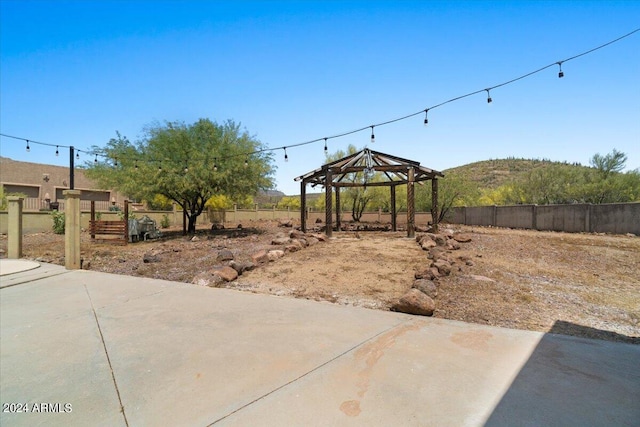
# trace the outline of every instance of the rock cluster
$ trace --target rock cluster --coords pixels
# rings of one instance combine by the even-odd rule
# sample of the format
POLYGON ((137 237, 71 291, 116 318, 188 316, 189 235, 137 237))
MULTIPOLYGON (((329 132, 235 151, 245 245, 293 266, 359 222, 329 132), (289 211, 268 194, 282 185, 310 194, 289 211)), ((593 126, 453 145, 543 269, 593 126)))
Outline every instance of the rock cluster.
POLYGON ((232 251, 228 249, 223 249, 217 252, 216 260, 222 264, 207 271, 200 272, 192 279, 192 283, 203 286, 218 287, 235 280, 246 271, 249 271, 261 264, 275 261, 290 252, 295 252, 327 240, 324 234, 306 233, 293 229, 287 233, 282 232, 277 234, 272 240, 271 245, 279 247, 272 249, 263 249, 256 252, 251 256, 251 261, 247 261, 243 262, 236 260, 232 251))
MULTIPOLYGON (((435 301, 438 291, 438 279, 451 274, 454 270, 454 265, 457 261, 452 258, 451 253, 461 248, 461 243, 467 243, 471 241, 471 236, 463 233, 455 233, 451 230, 447 229, 440 234, 424 233, 416 235, 416 241, 421 248, 427 252, 428 265, 415 272, 415 279, 410 290, 391 306, 391 310, 411 314, 431 316, 435 310, 435 301)), ((458 257, 458 261, 463 262, 467 265, 474 265, 469 257, 458 257)))

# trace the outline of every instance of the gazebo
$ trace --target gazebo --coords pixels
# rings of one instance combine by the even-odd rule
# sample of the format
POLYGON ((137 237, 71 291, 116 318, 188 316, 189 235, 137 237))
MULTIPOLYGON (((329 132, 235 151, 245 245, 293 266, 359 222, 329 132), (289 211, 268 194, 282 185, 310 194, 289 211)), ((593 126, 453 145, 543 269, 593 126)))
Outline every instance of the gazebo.
POLYGON ((340 209, 340 188, 386 186, 390 188, 391 206, 392 230, 397 232, 396 217, 396 186, 407 184, 407 237, 415 237, 415 211, 414 184, 432 180, 432 207, 433 227, 437 231, 438 219, 438 177, 444 177, 444 173, 422 166, 418 162, 397 157, 365 148, 358 152, 327 164, 295 179, 301 182, 301 223, 302 231, 306 231, 306 184, 325 186, 326 235, 331 237, 333 229, 333 205, 332 194, 334 187, 336 192, 336 225, 339 231, 341 226, 340 209), (349 174, 362 173, 364 178, 361 182, 354 182, 348 179, 349 174), (383 179, 372 179, 378 174, 383 179))

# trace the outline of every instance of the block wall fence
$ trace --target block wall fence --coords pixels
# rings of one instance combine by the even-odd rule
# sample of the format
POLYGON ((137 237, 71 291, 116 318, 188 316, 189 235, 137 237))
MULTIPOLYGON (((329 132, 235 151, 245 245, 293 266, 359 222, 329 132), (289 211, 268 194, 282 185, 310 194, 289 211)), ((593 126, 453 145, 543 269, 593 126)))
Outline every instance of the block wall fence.
POLYGON ((446 219, 449 223, 471 225, 569 232, 596 232, 616 234, 622 234, 631 233, 640 236, 640 202, 634 203, 598 204, 544 205, 487 206, 481 207, 454 207, 446 219))
MULTIPOLYGON (((533 205, 470 207, 457 207, 452 209, 445 218, 445 222, 457 224, 571 232, 600 232, 616 234, 632 233, 640 236, 640 202, 615 204, 533 205)), ((249 226, 251 221, 292 219, 295 223, 300 219, 300 210, 259 209, 236 209, 203 213, 198 219, 198 224, 223 223, 232 226, 239 224, 249 226)), ((23 212, 23 233, 30 233, 51 231, 53 223, 52 217, 49 212, 23 212)), ((136 210, 131 212, 138 218, 146 214, 158 223, 158 227, 165 214, 172 226, 182 226, 182 210, 158 211, 136 210)), ((362 217, 363 222, 391 223, 391 214, 384 212, 365 212, 362 217)), ((317 219, 324 222, 325 211, 308 210, 307 225, 314 224, 317 219)), ((431 222, 431 214, 427 212, 416 212, 416 225, 423 226, 431 222)), ((0 233, 6 234, 8 229, 8 216, 6 211, 0 211, 0 233)), ((81 216, 81 228, 89 229, 90 211, 82 209, 81 216)), ((119 220, 117 213, 105 211, 100 213, 103 220, 119 220)), ((397 216, 398 226, 406 226, 406 212, 399 212, 397 216)), ((342 212, 342 220, 347 222, 353 219, 350 212, 342 212)))

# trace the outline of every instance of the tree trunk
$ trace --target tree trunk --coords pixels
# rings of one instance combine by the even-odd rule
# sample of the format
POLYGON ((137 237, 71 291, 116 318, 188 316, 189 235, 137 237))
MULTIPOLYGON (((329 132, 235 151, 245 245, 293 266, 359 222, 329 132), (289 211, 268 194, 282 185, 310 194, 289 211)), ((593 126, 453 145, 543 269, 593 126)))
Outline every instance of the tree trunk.
POLYGON ((196 224, 197 216, 193 214, 188 214, 188 226, 187 230, 188 234, 195 234, 196 230, 196 224))

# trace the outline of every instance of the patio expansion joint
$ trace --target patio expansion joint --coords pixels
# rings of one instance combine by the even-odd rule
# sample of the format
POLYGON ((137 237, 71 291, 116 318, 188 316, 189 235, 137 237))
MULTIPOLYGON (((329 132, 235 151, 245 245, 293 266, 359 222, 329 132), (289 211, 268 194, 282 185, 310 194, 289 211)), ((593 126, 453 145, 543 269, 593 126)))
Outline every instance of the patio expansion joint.
POLYGON ((87 287, 85 283, 84 287, 91 306, 92 311, 94 316, 101 341, 109 367, 111 375, 120 406, 120 412, 122 413, 126 427, 130 427, 127 419, 120 392, 117 383, 111 361, 108 352, 104 338, 95 308, 87 287))

